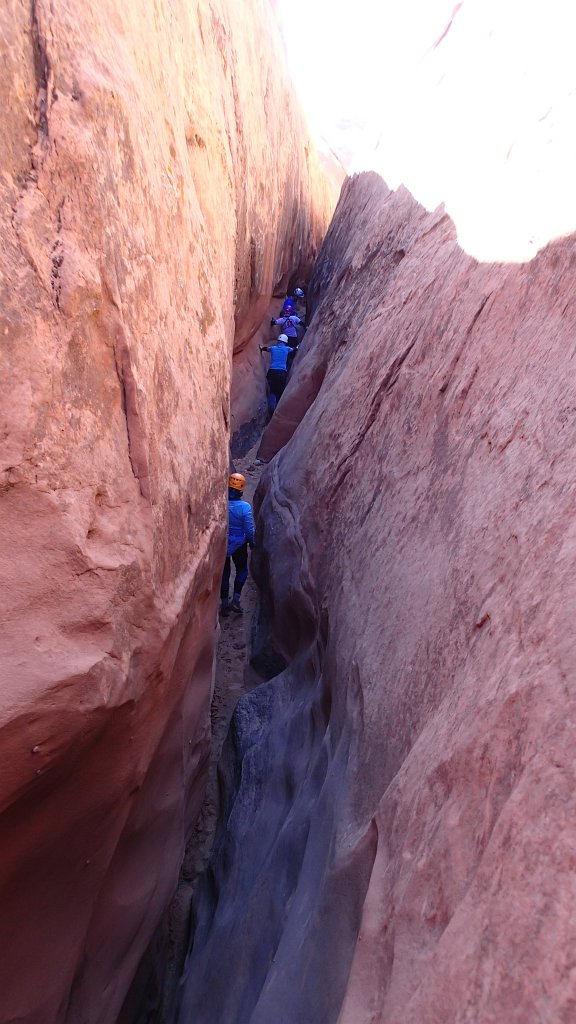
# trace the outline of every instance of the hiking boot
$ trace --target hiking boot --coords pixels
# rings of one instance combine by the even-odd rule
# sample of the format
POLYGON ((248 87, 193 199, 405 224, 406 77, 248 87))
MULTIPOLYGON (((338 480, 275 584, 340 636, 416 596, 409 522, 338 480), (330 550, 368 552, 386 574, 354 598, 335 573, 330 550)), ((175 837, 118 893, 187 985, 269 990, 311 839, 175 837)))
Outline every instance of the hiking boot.
POLYGON ((239 598, 238 600, 233 600, 232 604, 231 605, 231 609, 234 613, 238 614, 242 614, 243 613, 243 609, 240 603, 240 602, 239 598))
POLYGON ((230 611, 230 603, 229 599, 221 601, 220 611, 220 615, 224 617, 228 616, 230 611))

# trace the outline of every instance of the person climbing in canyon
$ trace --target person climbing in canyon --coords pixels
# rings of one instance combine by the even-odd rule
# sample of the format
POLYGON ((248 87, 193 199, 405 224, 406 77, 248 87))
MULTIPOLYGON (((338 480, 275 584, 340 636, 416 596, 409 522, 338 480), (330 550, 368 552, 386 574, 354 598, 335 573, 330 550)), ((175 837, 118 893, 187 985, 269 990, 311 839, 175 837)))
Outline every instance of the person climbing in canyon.
POLYGON ((284 335, 289 339, 298 340, 298 331, 302 323, 301 319, 293 312, 283 312, 279 318, 272 318, 271 322, 271 326, 280 326, 284 335))
POLYGON ((252 509, 249 503, 242 498, 246 483, 246 479, 243 474, 234 472, 230 475, 228 483, 228 535, 227 552, 222 577, 220 593, 221 602, 220 613, 226 617, 230 611, 242 615, 241 593, 248 576, 248 547, 254 548, 254 523, 252 509), (232 602, 229 597, 231 562, 233 562, 236 570, 233 588, 232 602))
POLYGON ((288 371, 298 346, 290 346, 288 336, 281 333, 276 343, 271 345, 259 346, 261 352, 270 352, 271 360, 267 375, 267 380, 269 389, 268 402, 270 415, 272 415, 280 398, 284 391, 288 380, 288 371))
POLYGON ((302 289, 298 287, 296 287, 293 292, 288 297, 293 305, 295 312, 299 304, 304 304, 304 293, 302 289))
POLYGON ((304 292, 300 287, 296 287, 294 290, 288 293, 286 301, 292 303, 292 309, 286 314, 283 309, 281 315, 293 315, 298 316, 301 322, 297 327, 298 335, 298 339, 301 340, 306 330, 306 323, 307 309, 306 300, 304 292))

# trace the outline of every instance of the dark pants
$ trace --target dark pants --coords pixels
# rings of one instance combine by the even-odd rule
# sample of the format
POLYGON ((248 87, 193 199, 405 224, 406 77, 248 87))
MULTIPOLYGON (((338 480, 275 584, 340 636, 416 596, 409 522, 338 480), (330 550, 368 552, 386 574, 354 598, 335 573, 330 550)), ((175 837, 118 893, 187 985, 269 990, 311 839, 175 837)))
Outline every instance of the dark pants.
POLYGON ((288 371, 280 370, 274 370, 270 369, 267 374, 267 379, 269 387, 269 405, 272 412, 275 408, 277 403, 282 395, 287 383, 288 371))
POLYGON ((229 597, 229 588, 231 568, 231 559, 234 563, 236 571, 233 592, 235 598, 240 596, 243 587, 248 577, 248 544, 245 542, 229 556, 226 557, 222 578, 220 594, 221 600, 227 600, 229 597))

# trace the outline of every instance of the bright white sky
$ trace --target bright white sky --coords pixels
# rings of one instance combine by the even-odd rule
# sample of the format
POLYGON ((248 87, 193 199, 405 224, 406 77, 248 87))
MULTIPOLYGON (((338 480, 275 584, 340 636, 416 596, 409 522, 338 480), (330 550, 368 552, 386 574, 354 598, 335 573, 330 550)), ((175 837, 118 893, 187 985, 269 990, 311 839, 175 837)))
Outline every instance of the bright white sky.
MULTIPOLYGON (((345 0, 278 0, 291 71, 312 129, 331 142, 342 139, 346 130, 350 131, 360 147, 362 131, 366 133, 366 143, 372 147, 379 134, 386 108, 390 111, 410 87, 418 65, 449 22, 457 0, 345 0)), ((354 152, 353 169, 367 161, 369 157, 359 150, 354 152)))
POLYGON ((528 259, 551 238, 576 230, 575 176, 576 170, 576 92, 576 0, 464 0, 453 18, 452 27, 437 49, 432 48, 450 22, 458 0, 278 0, 291 72, 313 133, 324 138, 344 159, 349 171, 373 168, 394 188, 403 182, 428 209, 443 202, 456 223, 461 244, 480 259, 528 259))

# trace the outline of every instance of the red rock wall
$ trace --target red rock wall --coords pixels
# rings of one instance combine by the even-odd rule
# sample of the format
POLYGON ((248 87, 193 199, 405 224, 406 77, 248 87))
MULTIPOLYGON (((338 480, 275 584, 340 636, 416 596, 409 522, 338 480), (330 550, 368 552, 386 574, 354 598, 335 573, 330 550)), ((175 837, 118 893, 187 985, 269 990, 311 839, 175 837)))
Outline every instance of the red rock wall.
POLYGON ((528 264, 480 264, 459 249, 452 224, 441 210, 429 214, 404 190, 391 194, 376 174, 348 180, 310 288, 317 308, 287 391, 263 439, 267 458, 278 448, 261 484, 258 569, 271 636, 289 667, 241 703, 235 723, 236 791, 198 909, 200 923, 184 991, 181 1023, 231 1019, 260 1024, 278 1018, 352 1024, 448 1024, 468 1020, 491 1024, 545 1020, 570 1024, 575 1011, 570 955, 576 941, 573 913, 576 792, 573 759, 576 724, 573 625, 576 610, 573 454, 575 435, 576 242, 572 236, 552 243, 528 264), (241 964, 224 993, 216 993, 216 964, 241 964))
POLYGON ((0 1022, 114 1022, 131 978, 175 886, 184 843, 200 802, 208 747, 216 591, 223 550, 232 344, 243 345, 270 300, 273 283, 311 259, 321 239, 330 202, 291 96, 273 14, 264 0, 104 4, 13 0, 0 13, 4 73, 0 84, 2 129, 0 377, 2 390, 0 501, 1 558, 0 841, 0 1022), (286 158, 286 124, 294 144, 286 158))

